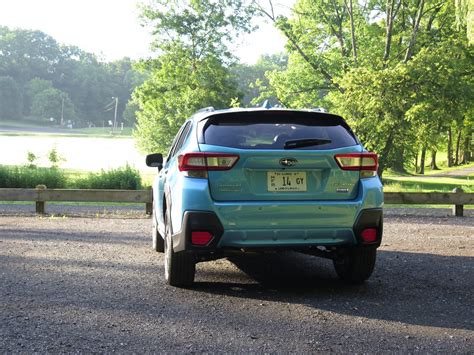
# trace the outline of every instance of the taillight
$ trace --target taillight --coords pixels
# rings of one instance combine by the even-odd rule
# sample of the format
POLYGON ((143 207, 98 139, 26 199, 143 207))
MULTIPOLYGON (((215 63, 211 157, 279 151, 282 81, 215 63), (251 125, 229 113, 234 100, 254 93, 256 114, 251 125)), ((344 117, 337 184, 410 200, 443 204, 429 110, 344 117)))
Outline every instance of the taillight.
POLYGON ((191 172, 188 176, 199 177, 206 177, 207 174, 193 174, 193 172, 205 172, 219 170, 217 171, 230 170, 235 165, 239 158, 239 156, 234 154, 198 152, 200 153, 187 153, 178 157, 178 166, 180 171, 185 172, 191 172))
POLYGON ((378 161, 377 154, 369 152, 365 152, 361 153, 357 153, 337 154, 335 157, 336 162, 342 170, 360 171, 360 178, 366 178, 376 176, 378 167, 378 161))

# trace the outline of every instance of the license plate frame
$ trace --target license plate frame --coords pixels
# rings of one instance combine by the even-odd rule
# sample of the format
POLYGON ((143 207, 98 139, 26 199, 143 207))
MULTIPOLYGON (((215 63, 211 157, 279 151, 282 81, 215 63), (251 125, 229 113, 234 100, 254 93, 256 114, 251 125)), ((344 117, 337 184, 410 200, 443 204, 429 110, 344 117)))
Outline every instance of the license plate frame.
POLYGON ((267 192, 307 192, 307 175, 305 171, 267 171, 267 192))

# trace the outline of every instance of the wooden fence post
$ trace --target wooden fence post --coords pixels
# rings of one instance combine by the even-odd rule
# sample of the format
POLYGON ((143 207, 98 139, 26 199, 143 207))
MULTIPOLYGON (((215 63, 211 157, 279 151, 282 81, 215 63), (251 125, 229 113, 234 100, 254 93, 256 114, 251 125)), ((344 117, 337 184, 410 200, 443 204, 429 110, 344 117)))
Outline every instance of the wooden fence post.
MULTIPOLYGON (((463 205, 453 205, 452 208, 452 212, 453 216, 458 217, 462 217, 463 215, 463 205)), ((462 193, 464 192, 462 188, 457 187, 451 192, 456 193, 462 193)))
POLYGON ((146 214, 148 215, 152 215, 153 205, 152 203, 146 203, 146 214))
POLYGON ((45 214, 45 203, 43 195, 43 191, 47 190, 45 185, 37 185, 36 188, 37 195, 36 206, 36 214, 40 214, 41 215, 45 214))

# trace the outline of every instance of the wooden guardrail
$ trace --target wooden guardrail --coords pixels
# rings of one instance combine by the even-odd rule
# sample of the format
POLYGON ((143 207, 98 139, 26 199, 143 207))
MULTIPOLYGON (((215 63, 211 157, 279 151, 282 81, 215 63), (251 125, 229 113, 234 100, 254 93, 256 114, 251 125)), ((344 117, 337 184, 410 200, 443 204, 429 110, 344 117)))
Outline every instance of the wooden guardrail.
POLYGON ((0 201, 32 201, 36 202, 36 213, 41 214, 45 214, 45 203, 49 201, 60 202, 105 202, 128 203, 144 203, 147 215, 152 213, 152 190, 117 190, 85 189, 78 190, 70 189, 48 189, 41 185, 35 189, 10 189, 0 188, 0 201))
MULTIPOLYGON (((62 202, 105 202, 128 203, 144 203, 147 215, 152 213, 152 194, 151 190, 83 190, 61 189, 48 189, 41 185, 35 189, 0 189, 0 201, 32 201, 36 203, 36 212, 39 214, 45 214, 45 203, 49 201, 62 202)), ((427 204, 431 205, 436 204, 453 205, 453 216, 463 216, 463 205, 474 205, 474 193, 466 193, 458 188, 451 192, 431 192, 427 193, 407 192, 384 192, 384 199, 386 204, 427 204)))
POLYGON ((452 212, 453 216, 463 216, 464 205, 474 205, 474 193, 466 193, 460 188, 456 188, 451 192, 426 192, 422 193, 414 192, 384 192, 384 200, 385 204, 417 204, 440 205, 452 205, 452 212))

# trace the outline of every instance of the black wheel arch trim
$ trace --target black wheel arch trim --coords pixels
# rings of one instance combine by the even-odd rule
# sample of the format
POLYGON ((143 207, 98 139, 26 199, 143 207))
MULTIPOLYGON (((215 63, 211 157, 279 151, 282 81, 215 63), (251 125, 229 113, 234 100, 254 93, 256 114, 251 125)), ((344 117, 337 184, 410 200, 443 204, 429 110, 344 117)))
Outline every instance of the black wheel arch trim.
POLYGON ((357 241, 357 245, 375 247, 379 247, 381 243, 382 239, 383 231, 383 208, 374 208, 372 209, 365 209, 360 212, 353 227, 354 234, 357 241), (362 240, 361 234, 363 230, 368 228, 376 228, 377 232, 377 238, 375 242, 371 243, 367 243, 362 240))
POLYGON ((185 211, 183 216, 182 227, 180 232, 173 234, 173 248, 174 252, 187 251, 214 251, 216 248, 223 234, 224 229, 218 217, 214 212, 206 211, 185 211), (213 236, 213 238, 208 245, 204 246, 193 245, 191 241, 191 235, 192 231, 205 231, 210 232, 213 236))

